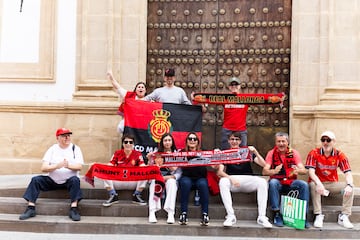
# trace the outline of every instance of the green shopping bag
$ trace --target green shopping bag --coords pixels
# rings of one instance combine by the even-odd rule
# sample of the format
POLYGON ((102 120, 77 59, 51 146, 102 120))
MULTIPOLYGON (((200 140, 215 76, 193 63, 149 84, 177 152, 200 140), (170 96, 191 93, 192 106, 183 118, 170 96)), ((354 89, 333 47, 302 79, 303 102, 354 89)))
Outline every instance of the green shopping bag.
POLYGON ((283 219, 284 224, 290 227, 292 227, 298 229, 305 229, 307 201, 305 200, 298 199, 296 194, 290 194, 290 196, 286 196, 282 195, 281 198, 281 212, 283 219))

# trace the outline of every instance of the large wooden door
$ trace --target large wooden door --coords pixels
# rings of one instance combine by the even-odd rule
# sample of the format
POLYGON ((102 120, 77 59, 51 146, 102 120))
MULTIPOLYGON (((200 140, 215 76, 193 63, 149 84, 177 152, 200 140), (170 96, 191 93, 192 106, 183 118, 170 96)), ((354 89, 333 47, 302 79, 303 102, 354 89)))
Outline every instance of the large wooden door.
MULTIPOLYGON (((176 85, 181 87, 190 95, 191 91, 200 92, 227 92, 226 84, 228 77, 237 76, 242 82, 242 89, 244 93, 272 93, 285 92, 288 97, 290 84, 291 22, 291 0, 163 0, 148 0, 148 28, 147 82, 149 90, 162 86, 163 82, 162 76, 165 68, 172 67, 176 69, 176 85)), ((254 106, 249 107, 247 119, 249 145, 255 145, 264 155, 273 145, 273 135, 279 131, 288 131, 289 115, 288 108, 289 102, 287 97, 283 108, 274 105, 254 106)), ((210 105, 203 118, 203 149, 211 149, 220 146, 220 132, 222 124, 223 114, 222 106, 210 105)))

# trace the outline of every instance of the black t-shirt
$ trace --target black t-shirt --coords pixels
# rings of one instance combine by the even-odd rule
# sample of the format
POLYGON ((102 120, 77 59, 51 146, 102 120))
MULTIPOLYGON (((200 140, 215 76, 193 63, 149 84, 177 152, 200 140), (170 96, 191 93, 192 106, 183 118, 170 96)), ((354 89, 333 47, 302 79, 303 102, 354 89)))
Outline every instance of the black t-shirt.
MULTIPOLYGON (((194 167, 182 167, 182 176, 186 176, 194 180, 196 179, 205 178, 207 177, 207 170, 206 166, 198 166, 194 167)), ((193 157, 188 157, 188 161, 191 159, 195 158, 193 157)))
MULTIPOLYGON (((251 162, 245 162, 243 163, 233 164, 229 164, 225 165, 226 167, 226 173, 229 175, 253 175, 253 171, 251 166, 251 162)), ((253 159, 256 156, 252 156, 253 159)))

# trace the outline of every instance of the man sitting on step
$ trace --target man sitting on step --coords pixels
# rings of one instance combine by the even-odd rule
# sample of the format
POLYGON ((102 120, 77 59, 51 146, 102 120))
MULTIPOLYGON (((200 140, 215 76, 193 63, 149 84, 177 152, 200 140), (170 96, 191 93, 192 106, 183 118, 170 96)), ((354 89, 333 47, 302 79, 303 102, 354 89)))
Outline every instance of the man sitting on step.
MULTIPOLYGON (((132 202, 141 205, 146 205, 147 203, 142 198, 142 192, 146 186, 148 180, 138 181, 122 181, 104 180, 104 188, 108 191, 109 195, 109 199, 105 201, 102 205, 106 207, 109 207, 115 203, 119 203, 119 198, 116 189, 120 189, 122 190, 126 189, 135 190, 132 196, 132 202)), ((117 166, 145 166, 143 158, 140 152, 134 149, 135 143, 135 136, 128 134, 124 134, 122 137, 122 147, 120 150, 116 150, 111 159, 108 165, 117 166)))
MULTIPOLYGON (((299 193, 299 199, 307 201, 307 210, 308 212, 309 198, 309 186, 304 180, 297 179, 298 175, 305 175, 307 172, 302 162, 299 152, 294 149, 289 147, 289 136, 287 133, 279 132, 275 134, 275 147, 267 153, 265 160, 266 163, 263 169, 263 175, 270 176, 269 187, 269 199, 271 207, 274 213, 274 217, 273 222, 275 226, 282 227, 284 226, 283 219, 280 210, 280 198, 281 194, 287 194, 293 190, 297 190, 299 193)), ((305 221, 305 228, 310 228, 308 221, 305 221)))
MULTIPOLYGON (((231 192, 243 192, 248 193, 257 191, 258 213, 257 223, 266 228, 271 228, 272 224, 268 220, 266 216, 266 211, 268 195, 268 185, 265 179, 257 176, 253 176, 253 171, 250 162, 242 162, 244 163, 221 165, 217 166, 217 175, 221 177, 219 184, 221 197, 227 213, 226 219, 223 224, 226 227, 230 227, 236 223, 236 218, 232 204, 231 192)), ((227 136, 231 149, 239 149, 241 142, 241 132, 234 132, 227 136)), ((249 149, 254 156, 254 162, 262 167, 265 166, 265 162, 263 158, 253 146, 248 146, 249 149)))
POLYGON ((330 131, 325 131, 321 136, 321 147, 311 150, 308 155, 305 167, 308 168, 310 180, 311 195, 313 206, 313 211, 315 215, 314 227, 322 229, 324 216, 322 213, 321 204, 321 195, 326 196, 336 194, 342 194, 342 210, 338 217, 338 224, 346 228, 350 229, 354 227, 349 218, 352 210, 354 195, 353 186, 353 179, 350 166, 348 159, 344 153, 334 147, 335 143, 335 134, 330 131), (337 167, 345 174, 345 182, 339 182, 338 178, 337 167))
POLYGON ((48 191, 60 189, 67 189, 70 195, 71 201, 69 216, 73 221, 80 221, 80 215, 77 208, 79 202, 82 198, 82 193, 80 187, 79 171, 80 171, 84 162, 82 153, 79 147, 71 143, 71 135, 72 133, 69 129, 61 128, 56 131, 57 144, 55 144, 48 149, 43 158, 43 163, 41 169, 42 172, 48 173, 48 176, 42 175, 33 177, 23 197, 28 201, 28 206, 24 213, 20 215, 19 219, 24 220, 36 216, 35 203, 41 191, 48 191))

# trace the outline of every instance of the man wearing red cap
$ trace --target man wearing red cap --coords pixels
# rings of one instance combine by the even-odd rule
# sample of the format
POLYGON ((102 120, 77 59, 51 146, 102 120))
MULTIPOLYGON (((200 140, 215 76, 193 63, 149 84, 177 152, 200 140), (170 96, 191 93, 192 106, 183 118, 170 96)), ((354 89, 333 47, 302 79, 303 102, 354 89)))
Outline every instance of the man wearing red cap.
POLYGON ((80 221, 80 215, 77 208, 79 202, 82 198, 82 193, 80 187, 79 171, 80 171, 84 162, 82 153, 80 148, 72 143, 71 142, 71 130, 65 128, 61 128, 56 131, 57 143, 50 147, 45 154, 43 158, 43 163, 40 170, 48 175, 44 175, 34 176, 29 184, 23 197, 29 203, 24 213, 20 215, 19 219, 24 220, 36 216, 35 203, 41 191, 49 191, 63 188, 68 190, 70 195, 71 201, 69 216, 73 221, 80 221))
POLYGON ((321 147, 311 150, 308 155, 305 166, 308 169, 313 209, 315 216, 314 227, 322 229, 324 216, 322 213, 321 204, 321 196, 327 196, 330 194, 341 194, 343 199, 341 212, 338 217, 338 224, 346 228, 353 228, 353 224, 350 222, 349 218, 352 209, 354 196, 353 186, 353 179, 350 166, 348 159, 344 153, 334 147, 335 143, 335 134, 330 131, 326 131, 321 134, 320 142, 321 140, 321 147), (337 168, 339 168, 345 174, 345 182, 339 182, 337 168))

